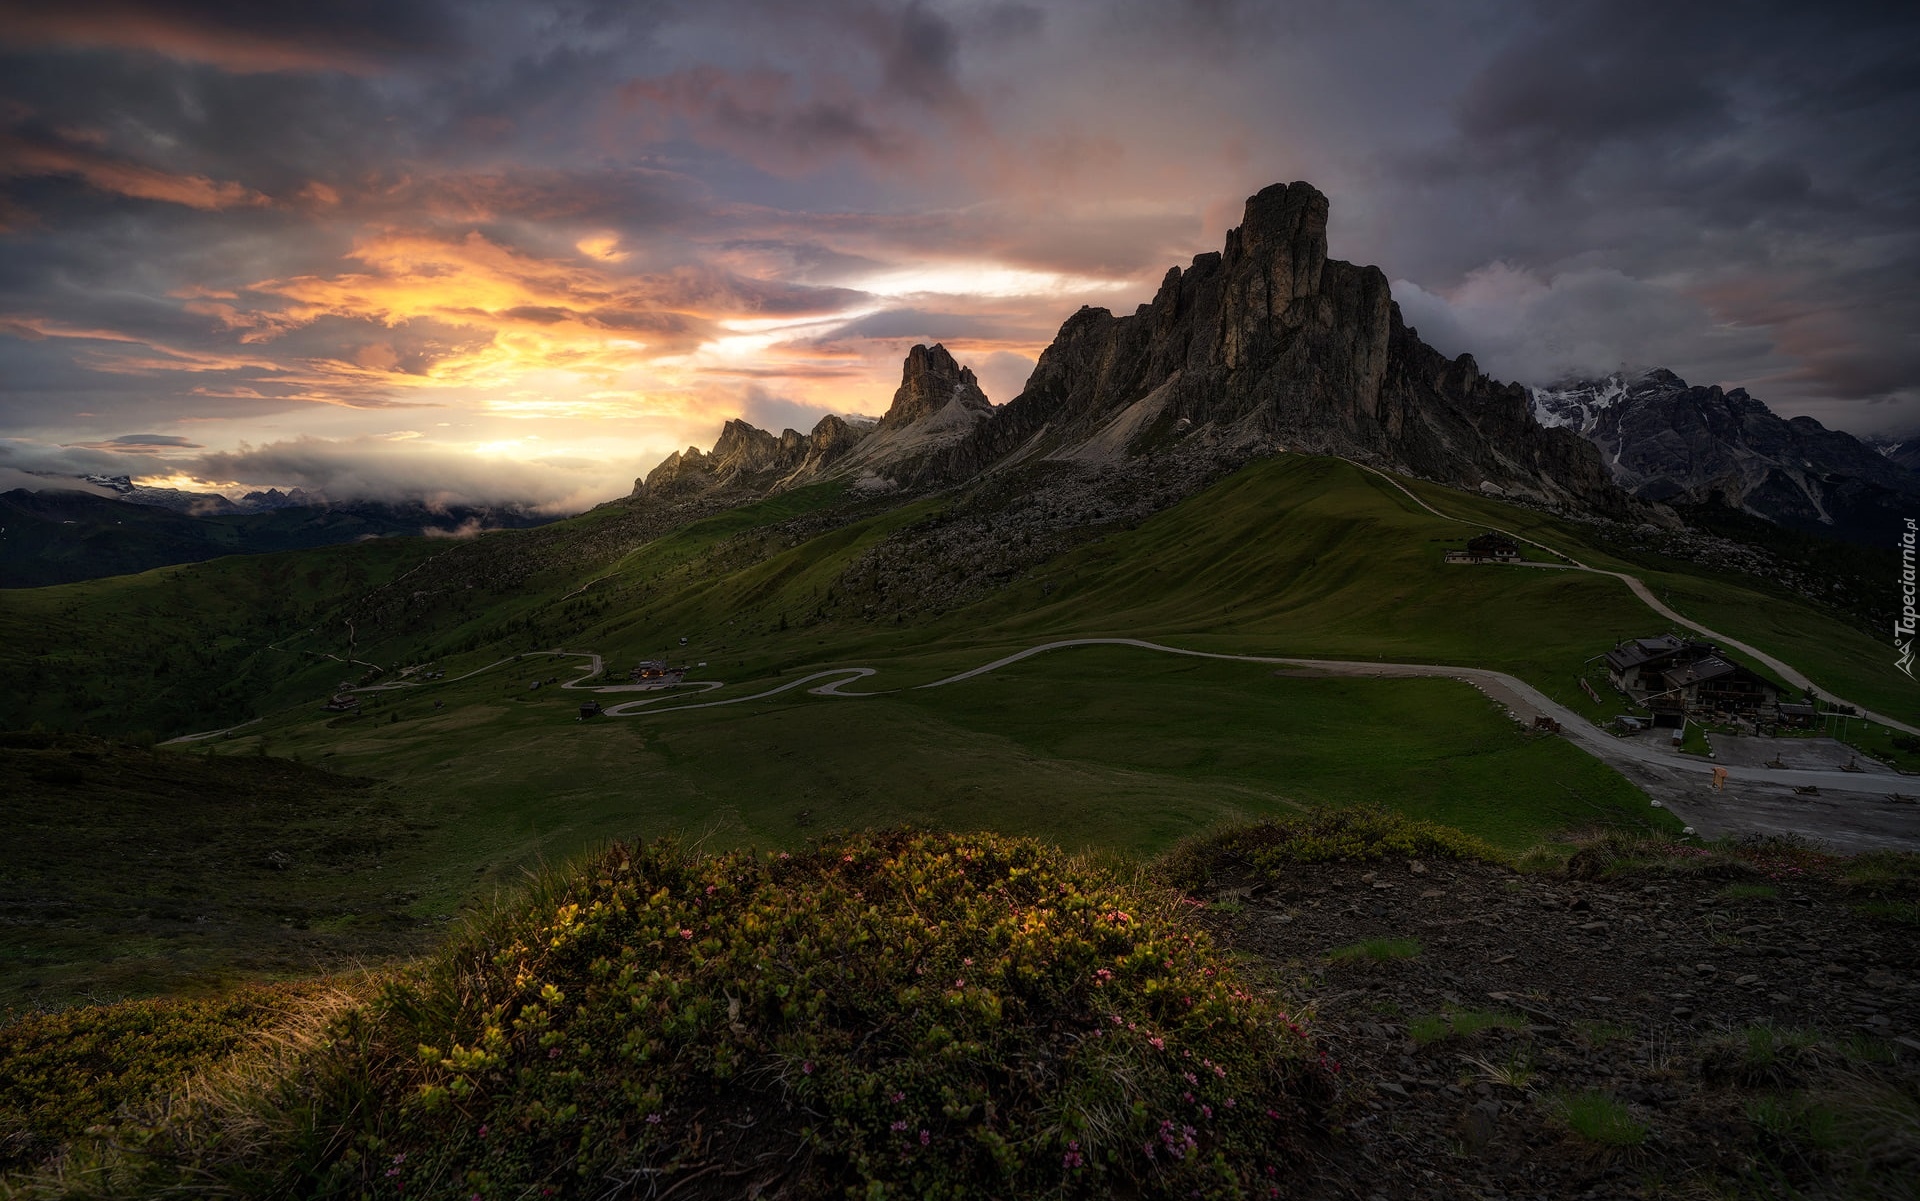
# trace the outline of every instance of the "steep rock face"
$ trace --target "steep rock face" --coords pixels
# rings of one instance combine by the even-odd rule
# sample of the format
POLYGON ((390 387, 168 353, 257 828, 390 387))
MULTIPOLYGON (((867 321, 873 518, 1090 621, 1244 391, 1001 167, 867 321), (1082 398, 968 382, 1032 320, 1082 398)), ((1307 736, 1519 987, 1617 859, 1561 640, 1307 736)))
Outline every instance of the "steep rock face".
POLYGON ((777 436, 736 418, 727 421, 712 451, 704 454, 694 446, 668 456, 643 479, 636 479, 632 496, 685 497, 725 487, 768 492, 809 480, 846 455, 865 434, 831 413, 821 419, 807 436, 789 428, 777 436))
POLYGON ((1887 437, 1874 437, 1864 440, 1867 446, 1894 464, 1907 470, 1920 471, 1920 437, 1897 438, 1887 437))
POLYGON ((979 387, 971 369, 959 364, 942 344, 913 346, 905 360, 901 381, 888 410, 872 433, 835 470, 855 474, 860 487, 890 487, 901 478, 924 478, 927 461, 973 434, 992 420, 997 411, 979 387))
POLYGON ((1327 199, 1308 184, 1272 186, 1247 200, 1243 223, 1227 235, 1225 249, 1168 272, 1154 300, 1125 317, 1086 307, 1069 319, 1041 358, 1025 390, 959 443, 919 462, 899 465, 904 479, 929 482, 961 480, 996 463, 1041 458, 1119 460, 1195 437, 1216 446, 1272 447, 1355 456, 1459 485, 1508 492, 1590 510, 1620 513, 1628 504, 1591 448, 1565 431, 1543 429, 1530 418, 1525 389, 1485 378, 1469 356, 1448 361, 1403 323, 1383 272, 1327 258, 1327 199))
POLYGON ((1863 541, 1881 541, 1920 505, 1920 477, 1842 431, 1829 430, 1811 417, 1783 419, 1741 388, 1693 387, 1670 371, 1658 369, 1635 374, 1617 374, 1596 380, 1571 380, 1531 391, 1531 405, 1539 423, 1575 431, 1598 448, 1618 484, 1646 500, 1683 503, 1722 503, 1790 528, 1833 533, 1863 541))
POLYGON ((991 415, 992 405, 979 387, 972 369, 960 365, 942 344, 914 345, 904 363, 902 381, 878 427, 883 433, 934 417, 951 405, 957 405, 968 414, 991 415))

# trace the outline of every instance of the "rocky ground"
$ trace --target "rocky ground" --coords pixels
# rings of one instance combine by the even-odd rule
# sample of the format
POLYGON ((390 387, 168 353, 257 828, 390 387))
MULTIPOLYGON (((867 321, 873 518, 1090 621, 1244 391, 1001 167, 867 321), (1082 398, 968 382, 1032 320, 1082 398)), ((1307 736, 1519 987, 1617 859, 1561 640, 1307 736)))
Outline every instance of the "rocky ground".
POLYGON ((1312 999, 1314 1034, 1342 1064, 1351 1109, 1314 1192, 1341 1199, 1802 1196, 1920 1197, 1920 966, 1912 924, 1862 913, 1832 882, 1809 877, 1785 856, 1768 872, 1658 873, 1605 882, 1529 874, 1485 863, 1392 861, 1290 867, 1274 882, 1224 889, 1210 911, 1227 941, 1271 967, 1283 988, 1312 999))

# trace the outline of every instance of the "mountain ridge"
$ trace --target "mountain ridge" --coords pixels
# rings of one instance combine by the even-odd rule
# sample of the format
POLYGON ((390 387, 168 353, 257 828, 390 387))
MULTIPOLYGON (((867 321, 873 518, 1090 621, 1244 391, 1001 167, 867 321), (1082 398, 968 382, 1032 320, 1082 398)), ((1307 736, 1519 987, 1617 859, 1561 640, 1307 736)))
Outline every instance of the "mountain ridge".
POLYGON ((1097 475, 1166 455, 1232 464, 1282 449, 1350 457, 1456 486, 1565 509, 1621 517, 1638 511, 1590 446, 1572 434, 1543 428, 1531 418, 1526 389, 1485 376, 1470 355, 1449 359, 1423 342, 1403 318, 1383 272, 1328 257, 1328 199, 1306 182, 1272 185, 1247 199, 1242 223, 1227 232, 1224 248, 1168 270, 1154 298, 1127 316, 1085 306, 1065 320, 1018 396, 996 407, 981 393, 972 373, 939 343, 910 350, 890 409, 875 427, 864 431, 826 417, 811 435, 760 431, 738 419, 728 422, 712 452, 677 451, 635 485, 634 499, 733 486, 760 493, 847 475, 861 491, 951 488, 1017 467, 1047 464, 1097 475))
POLYGON ((1589 379, 1569 379, 1528 391, 1531 412, 1543 427, 1568 429, 1595 445, 1618 485, 1644 500, 1672 504, 1718 504, 1757 516, 1788 529, 1829 534, 1856 541, 1882 542, 1920 499, 1920 475, 1844 431, 1830 430, 1811 417, 1782 418, 1742 388, 1696 387, 1669 370, 1656 368, 1589 379))

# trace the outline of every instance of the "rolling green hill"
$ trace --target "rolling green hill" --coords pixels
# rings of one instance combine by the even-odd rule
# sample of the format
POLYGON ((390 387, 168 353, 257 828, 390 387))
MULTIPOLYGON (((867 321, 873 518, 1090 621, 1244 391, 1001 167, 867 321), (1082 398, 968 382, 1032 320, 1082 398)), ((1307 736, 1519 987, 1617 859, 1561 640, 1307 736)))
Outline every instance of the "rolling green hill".
MULTIPOLYGON (((1253 664, 1177 659, 1119 646, 1063 650, 932 691, 917 687, 1053 639, 1131 636, 1209 652, 1470 665, 1510 672, 1575 710, 1604 720, 1620 703, 1588 700, 1578 683, 1616 638, 1665 628, 1619 579, 1567 570, 1443 563, 1474 528, 1433 516, 1385 480, 1337 459, 1281 456, 1255 463, 1135 526, 1094 527, 1023 573, 986 577, 940 538, 962 522, 1009 543, 1024 537, 1017 488, 988 503, 957 493, 889 503, 823 484, 723 510, 616 504, 556 525, 452 544, 399 540, 214 562, 110 580, 0 594, 0 653, 12 681, 7 722, 177 734, 257 719, 191 752, 285 757, 377 782, 372 803, 414 832, 331 886, 382 887, 412 922, 448 917, 527 865, 626 836, 680 832, 717 846, 798 844, 815 831, 899 823, 1032 834, 1075 848, 1148 855, 1213 825, 1320 805, 1380 801, 1514 848, 1585 825, 1672 828, 1626 781, 1566 743, 1521 732, 1489 700, 1454 680, 1302 679, 1253 664), (793 688, 747 703, 577 721, 584 692, 560 689, 585 659, 513 656, 556 650, 604 655, 610 683, 641 657, 671 656, 717 686, 685 701, 750 698, 825 668, 870 668, 839 697, 793 688), (343 679, 402 685, 365 696, 358 715, 320 711, 343 679)), ((1800 665, 1829 687, 1899 714, 1916 708, 1872 638, 1751 580, 1665 571, 1648 577, 1675 605, 1800 665)), ((1599 565, 1642 569, 1582 540, 1581 527, 1499 502, 1411 484, 1442 511, 1525 532, 1599 565)))

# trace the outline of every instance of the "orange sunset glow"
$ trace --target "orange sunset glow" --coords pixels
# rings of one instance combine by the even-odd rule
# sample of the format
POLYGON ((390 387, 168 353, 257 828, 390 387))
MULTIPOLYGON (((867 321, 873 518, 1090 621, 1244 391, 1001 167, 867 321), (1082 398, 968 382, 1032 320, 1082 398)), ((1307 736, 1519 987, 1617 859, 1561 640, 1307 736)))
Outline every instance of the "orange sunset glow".
MULTIPOLYGON (((113 0, 0 15, 0 360, 0 470, 13 485, 105 473, 218 491, 273 486, 451 493, 477 478, 511 481, 515 500, 557 513, 618 495, 671 449, 708 444, 729 417, 777 430, 886 408, 908 346, 940 340, 977 372, 991 401, 1011 400, 1061 323, 1086 303, 1126 312, 1151 297, 1167 267, 1216 246, 1243 196, 1272 180, 1310 176, 1336 198, 1338 246, 1388 270, 1408 319, 1435 343, 1522 382, 1639 361, 1768 389, 1769 401, 1849 428, 1920 423, 1899 298, 1851 245, 1909 246, 1897 223, 1841 230, 1800 215, 1806 170, 1746 154, 1731 100, 1689 97, 1745 190, 1692 193, 1677 176, 1652 222, 1624 232, 1608 216, 1621 136, 1536 141, 1555 86, 1512 66, 1560 53, 1572 77, 1611 70, 1604 46, 1582 47, 1575 17, 1490 46, 1444 18, 1393 27, 1333 13, 1285 18, 1248 11, 1221 23, 1152 10, 1115 22, 1097 6, 938 5, 606 13, 533 5, 489 17, 414 3, 337 17, 326 7, 272 15, 113 0), (1774 300, 1825 291, 1838 298, 1813 317, 1774 300), (282 479, 291 446, 320 466, 282 479), (374 446, 387 474, 348 469, 374 446)), ((1689 146, 1694 126, 1626 123, 1650 147, 1689 146)))

